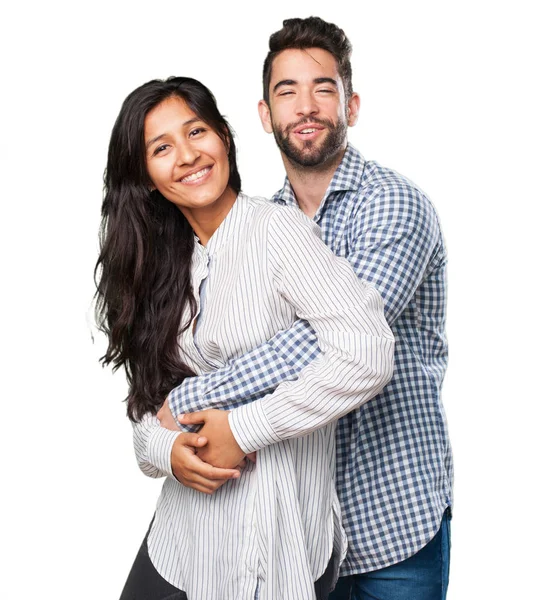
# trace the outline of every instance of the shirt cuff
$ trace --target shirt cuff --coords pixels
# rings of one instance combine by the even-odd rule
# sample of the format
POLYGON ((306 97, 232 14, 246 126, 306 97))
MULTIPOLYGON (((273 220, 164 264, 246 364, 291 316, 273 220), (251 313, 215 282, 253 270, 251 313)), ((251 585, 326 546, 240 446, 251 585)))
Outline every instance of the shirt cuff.
POLYGON ((161 427, 155 427, 148 440, 147 451, 148 461, 160 470, 165 473, 170 477, 175 478, 172 471, 171 460, 171 454, 174 443, 176 439, 182 432, 174 431, 161 427))
POLYGON ((231 431, 242 450, 247 454, 281 441, 274 431, 264 412, 262 401, 258 400, 233 410, 229 413, 229 424, 231 431))

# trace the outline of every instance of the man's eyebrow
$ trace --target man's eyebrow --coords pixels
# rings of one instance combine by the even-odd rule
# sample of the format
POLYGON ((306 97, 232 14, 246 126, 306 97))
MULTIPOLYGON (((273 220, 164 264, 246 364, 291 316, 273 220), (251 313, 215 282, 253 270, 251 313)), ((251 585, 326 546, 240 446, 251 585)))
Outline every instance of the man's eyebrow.
POLYGON ((328 77, 321 77, 313 80, 314 83, 317 84, 328 83, 332 84, 337 87, 337 82, 335 79, 328 77))
POLYGON ((293 85, 298 84, 296 80, 289 79, 285 79, 278 82, 274 86, 272 91, 275 92, 280 87, 293 85))
MULTIPOLYGON (((146 150, 148 150, 150 146, 161 139, 167 135, 168 134, 164 133, 153 138, 147 142, 145 146, 146 150)), ((200 118, 196 116, 196 117, 190 119, 186 121, 182 124, 183 127, 191 125, 191 124, 201 120, 200 118)))
MULTIPOLYGON (((313 83, 317 84, 321 84, 328 83, 333 85, 337 87, 337 81, 330 77, 320 77, 313 79, 313 83)), ((273 88, 274 94, 279 87, 294 85, 298 83, 296 80, 288 79, 278 81, 273 88)))

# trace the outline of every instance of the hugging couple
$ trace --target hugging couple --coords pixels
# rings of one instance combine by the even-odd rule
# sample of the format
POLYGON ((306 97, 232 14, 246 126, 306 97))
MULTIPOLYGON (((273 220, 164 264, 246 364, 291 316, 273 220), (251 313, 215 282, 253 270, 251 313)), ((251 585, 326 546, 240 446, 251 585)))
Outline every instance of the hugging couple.
POLYGON ((180 77, 151 81, 134 90, 124 102, 111 134, 106 172, 100 254, 97 266, 98 316, 110 342, 103 362, 125 369, 129 384, 127 405, 138 463, 147 476, 165 478, 154 517, 121 594, 121 600, 365 600, 444 600, 449 571, 452 458, 440 392, 447 361, 445 329, 447 257, 437 215, 427 196, 404 176, 366 159, 347 140, 347 129, 356 124, 361 100, 352 87, 351 45, 342 29, 317 17, 287 20, 271 37, 263 71, 263 98, 258 105, 263 130, 274 135, 286 172, 285 185, 269 200, 242 193, 234 138, 209 89, 194 78, 180 77))

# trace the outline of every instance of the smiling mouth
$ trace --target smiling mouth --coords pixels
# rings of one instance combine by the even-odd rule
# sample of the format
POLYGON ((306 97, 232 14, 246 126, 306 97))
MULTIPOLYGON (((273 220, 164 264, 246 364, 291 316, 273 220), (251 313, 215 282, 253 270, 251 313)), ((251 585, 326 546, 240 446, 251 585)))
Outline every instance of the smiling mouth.
POLYGON ((212 167, 204 167, 204 168, 194 173, 192 173, 180 179, 180 183, 192 183, 197 181, 201 179, 210 172, 210 171, 212 167))
POLYGON ((297 126, 292 129, 293 134, 299 139, 306 141, 312 141, 318 138, 325 128, 324 124, 320 124, 312 121, 312 122, 301 124, 297 126))

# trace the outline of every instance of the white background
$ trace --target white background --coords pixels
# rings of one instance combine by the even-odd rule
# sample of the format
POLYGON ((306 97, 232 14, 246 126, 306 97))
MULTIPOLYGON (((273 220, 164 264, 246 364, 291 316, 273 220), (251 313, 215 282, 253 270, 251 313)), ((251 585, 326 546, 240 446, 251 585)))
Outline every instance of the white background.
POLYGON ((536 481, 538 477, 538 327, 537 262, 539 130, 538 22, 529 2, 501 2, 333 1, 247 3, 195 1, 127 2, 110 0, 106 3, 21 2, 2 10, 1 210, 3 426, 0 438, 3 462, 0 596, 4 598, 117 599, 152 514, 161 485, 138 473, 131 446, 131 429, 121 401, 127 392, 122 374, 113 376, 97 364, 105 343, 98 334, 94 344, 89 323, 104 165, 110 131, 125 95, 150 78, 189 74, 208 84, 238 135, 239 161, 246 193, 269 195, 282 185, 283 170, 272 137, 263 133, 257 114, 262 64, 269 34, 280 28, 283 18, 316 14, 343 27, 353 43, 354 86, 362 98, 361 119, 349 138, 367 156, 412 178, 430 195, 440 214, 450 254, 449 336, 452 356, 443 392, 455 454, 456 470, 450 600, 536 597, 539 555, 536 481))

